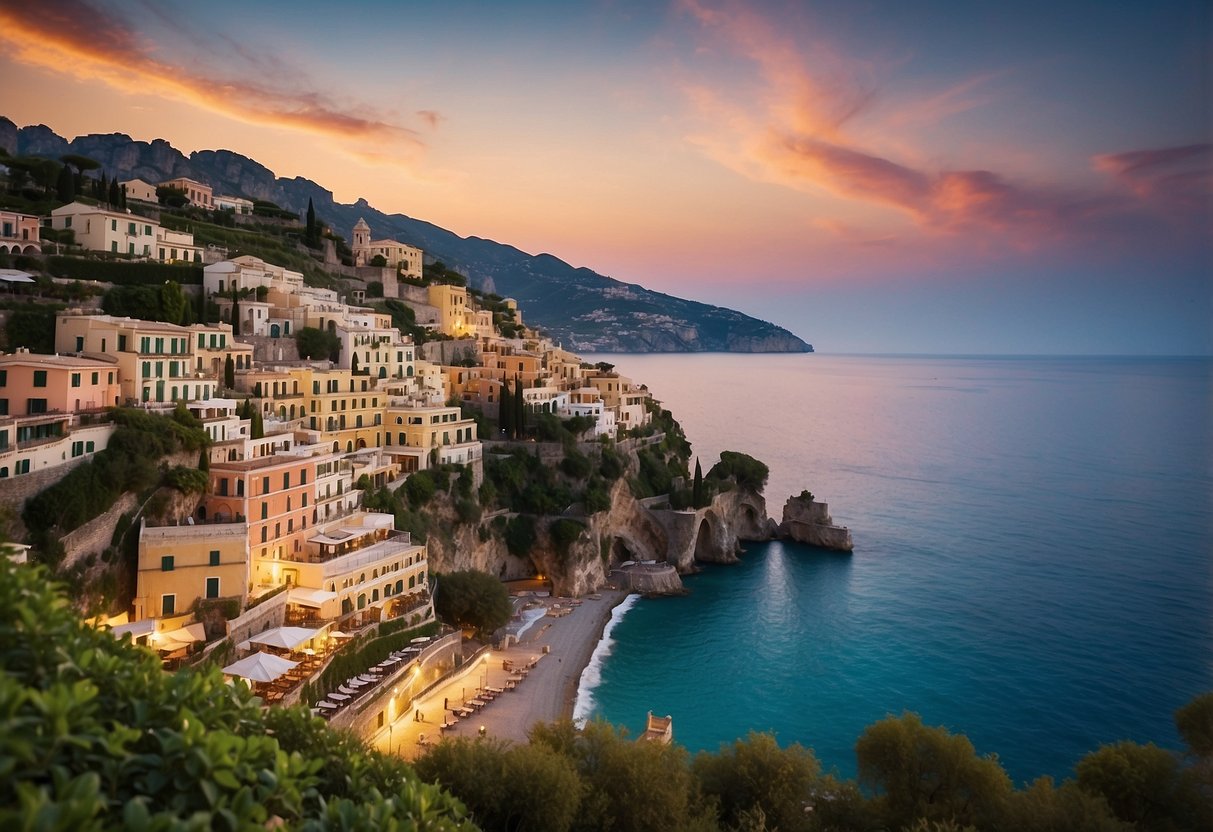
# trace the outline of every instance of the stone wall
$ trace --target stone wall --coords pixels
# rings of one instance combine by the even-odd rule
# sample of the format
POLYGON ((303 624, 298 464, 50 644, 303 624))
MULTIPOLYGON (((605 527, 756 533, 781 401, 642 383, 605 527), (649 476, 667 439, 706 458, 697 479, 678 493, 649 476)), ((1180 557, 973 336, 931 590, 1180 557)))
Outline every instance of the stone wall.
POLYGON ((109 510, 61 538, 65 553, 61 568, 69 568, 85 555, 102 551, 110 545, 117 524, 122 515, 135 509, 138 505, 136 494, 124 493, 109 510))
MULTIPOLYGON (((91 458, 82 456, 54 467, 32 471, 28 474, 10 477, 0 480, 0 505, 9 507, 19 516, 27 500, 54 484, 76 467, 91 458)), ((25 529, 21 527, 15 531, 23 535, 25 529)))
POLYGON ((296 339, 292 336, 274 338, 267 336, 247 336, 241 335, 239 341, 252 345, 254 361, 260 364, 272 364, 278 362, 293 362, 299 360, 296 339))
POLYGON ((227 623, 228 638, 235 646, 253 636, 284 624, 289 590, 280 592, 275 596, 248 610, 227 623))

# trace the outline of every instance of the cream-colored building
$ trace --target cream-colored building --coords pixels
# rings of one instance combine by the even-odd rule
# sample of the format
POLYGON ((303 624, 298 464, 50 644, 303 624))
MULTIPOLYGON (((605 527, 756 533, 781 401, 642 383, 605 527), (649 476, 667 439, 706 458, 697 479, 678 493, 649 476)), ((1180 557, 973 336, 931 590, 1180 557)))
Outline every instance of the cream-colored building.
POLYGON ((51 227, 57 231, 69 230, 73 232, 76 244, 87 250, 158 260, 162 262, 201 262, 203 248, 195 244, 193 234, 165 229, 157 221, 127 212, 118 212, 78 202, 74 202, 51 210, 51 227))
POLYGON ((158 204, 158 200, 157 189, 155 185, 148 183, 140 179, 137 178, 120 182, 120 186, 126 189, 126 196, 128 200, 134 200, 147 203, 158 204))
POLYGON ((215 195, 213 198, 214 207, 219 210, 227 210, 240 215, 252 215, 254 206, 253 201, 239 196, 221 195, 215 195))
POLYGON ((395 268, 402 277, 420 280, 423 275, 423 253, 421 249, 390 239, 372 240, 370 227, 361 217, 353 230, 351 248, 356 266, 368 266, 376 256, 382 256, 387 266, 395 268))

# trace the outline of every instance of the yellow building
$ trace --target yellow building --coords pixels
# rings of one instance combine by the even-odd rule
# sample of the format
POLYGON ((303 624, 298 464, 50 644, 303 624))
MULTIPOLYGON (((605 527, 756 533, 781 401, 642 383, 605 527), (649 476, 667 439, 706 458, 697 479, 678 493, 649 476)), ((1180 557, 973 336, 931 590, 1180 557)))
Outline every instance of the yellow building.
POLYGON ((103 315, 76 315, 65 313, 56 316, 55 348, 57 352, 106 355, 116 358, 122 397, 126 403, 143 402, 165 403, 180 400, 204 400, 212 398, 222 379, 222 369, 217 375, 213 359, 204 368, 195 368, 195 345, 202 339, 221 354, 226 350, 244 356, 246 348, 233 346, 229 325, 195 325, 190 327, 103 315))
POLYGON ((477 312, 469 306, 468 295, 466 287, 443 284, 434 284, 427 288, 428 304, 438 310, 438 327, 441 332, 452 337, 475 336, 477 331, 477 312))
POLYGON ((140 528, 137 586, 134 602, 136 620, 174 616, 190 611, 199 600, 235 598, 242 607, 249 590, 249 563, 248 524, 243 522, 222 522, 202 525, 149 526, 145 522, 140 528))

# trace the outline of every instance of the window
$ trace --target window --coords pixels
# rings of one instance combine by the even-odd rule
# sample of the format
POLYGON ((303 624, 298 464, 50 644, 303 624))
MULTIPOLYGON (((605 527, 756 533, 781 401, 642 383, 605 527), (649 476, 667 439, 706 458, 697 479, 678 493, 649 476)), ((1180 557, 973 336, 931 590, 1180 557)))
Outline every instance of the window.
POLYGON ((36 399, 32 398, 27 400, 27 414, 41 414, 47 412, 47 400, 43 398, 36 399))
POLYGON ((173 594, 162 595, 162 599, 161 616, 171 616, 175 614, 175 595, 173 594))
POLYGON ((0 370, 0 387, 6 386, 7 382, 7 370, 0 370))
POLYGON ((33 387, 47 387, 47 371, 43 370, 35 370, 33 373, 33 387))
POLYGON ((99 372, 91 372, 91 384, 96 386, 99 382, 99 372))
POLYGON ((85 449, 86 453, 93 453, 95 450, 95 441, 87 441, 85 444, 85 449))
POLYGON ((220 565, 220 550, 211 550, 209 554, 209 566, 216 566, 220 565))
POLYGON ((115 219, 111 219, 111 230, 116 232, 117 228, 117 220, 115 219))
POLYGON ((7 416, 9 412, 8 405, 8 399, 0 399, 0 416, 7 416))
POLYGON ((261 519, 268 519, 268 502, 263 501, 261 505, 261 519))
POLYGON ((262 494, 269 493, 270 489, 270 481, 268 476, 264 476, 262 483, 262 494))
POLYGON ((220 579, 217 577, 207 577, 205 584, 205 598, 210 599, 214 599, 219 597, 220 589, 220 579))
POLYGON ((161 557, 161 566, 162 572, 174 571, 175 567, 175 556, 171 555, 167 555, 161 557))
POLYGON ((261 530, 261 542, 266 543, 268 539, 268 528, 264 526, 261 530))
POLYGON ((22 460, 18 460, 14 469, 16 474, 25 474, 29 473, 30 467, 30 459, 24 459, 22 460))
POLYGON ((285 472, 283 476, 283 489, 290 489, 290 472, 285 472))
POLYGON ((81 373, 71 373, 70 382, 71 387, 76 388, 81 387, 81 373))

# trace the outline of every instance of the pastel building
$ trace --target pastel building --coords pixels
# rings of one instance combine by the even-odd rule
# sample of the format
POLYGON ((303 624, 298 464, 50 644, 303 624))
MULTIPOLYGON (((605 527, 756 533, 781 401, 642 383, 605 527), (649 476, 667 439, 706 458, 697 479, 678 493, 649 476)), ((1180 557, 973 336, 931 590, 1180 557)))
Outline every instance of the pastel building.
POLYGON ((248 525, 244 522, 228 522, 194 525, 153 526, 143 522, 140 529, 137 579, 133 619, 138 620, 177 616, 194 610, 199 601, 236 598, 242 609, 249 590, 249 546, 248 525))
POLYGON ((361 217, 353 229, 351 249, 353 253, 355 266, 368 266, 376 256, 383 256, 386 266, 395 268, 400 275, 413 279, 421 279, 423 275, 423 253, 421 249, 390 239, 372 240, 370 227, 361 217))
POLYGON ((387 399, 383 448, 386 453, 398 460, 403 471, 408 472, 429 468, 433 464, 449 464, 471 465, 477 473, 481 467, 482 449, 474 420, 463 418, 459 407, 424 405, 409 397, 394 396, 387 399))
POLYGON ((114 211, 78 202, 74 202, 51 210, 51 227, 57 231, 71 230, 77 245, 87 250, 159 260, 163 262, 202 262, 202 247, 194 244, 193 234, 163 229, 157 221, 127 212, 114 211))
POLYGON ((38 217, 0 209, 0 253, 15 254, 41 254, 40 233, 40 222, 38 217))
POLYGON ((213 198, 214 207, 219 210, 225 210, 242 215, 252 215, 254 206, 253 201, 239 196, 221 195, 215 195, 213 198))
POLYGON ((158 204, 158 198, 156 186, 143 180, 137 178, 120 182, 120 186, 126 189, 126 196, 128 200, 134 200, 149 203, 158 204))
POLYGON ((194 206, 212 210, 216 207, 211 186, 196 181, 186 177, 179 177, 159 183, 163 187, 171 188, 181 191, 190 204, 194 206))
POLYGON ((112 356, 116 361, 123 403, 144 402, 168 403, 178 400, 203 400, 212 398, 221 380, 214 372, 214 360, 200 369, 195 366, 195 345, 200 338, 209 344, 213 335, 216 348, 221 350, 233 342, 228 325, 196 325, 185 327, 172 324, 105 315, 80 315, 64 313, 56 317, 56 351, 60 353, 80 353, 112 356))
POLYGON ((115 427, 101 419, 98 411, 117 403, 120 388, 116 365, 110 362, 74 356, 44 355, 24 351, 9 355, 0 355, 0 479, 54 467, 91 456, 106 447, 115 427))

